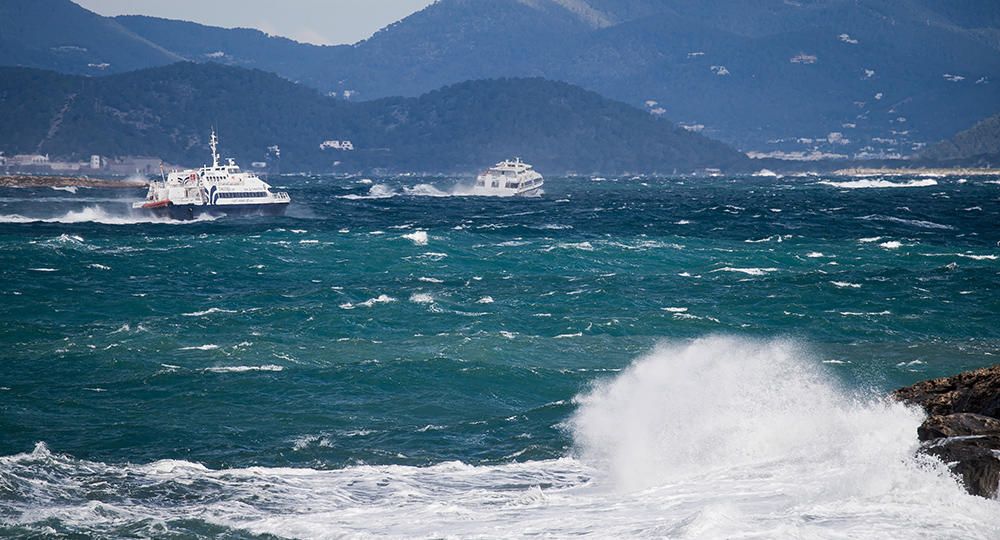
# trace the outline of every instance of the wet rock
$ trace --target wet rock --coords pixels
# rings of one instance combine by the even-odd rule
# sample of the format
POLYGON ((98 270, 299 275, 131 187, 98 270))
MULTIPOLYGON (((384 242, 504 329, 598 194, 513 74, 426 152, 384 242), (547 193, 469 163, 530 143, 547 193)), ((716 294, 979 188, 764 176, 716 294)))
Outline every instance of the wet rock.
POLYGON ((931 415, 945 415, 964 412, 973 413, 1000 419, 1000 365, 990 367, 962 373, 955 376, 924 381, 895 391, 893 395, 896 399, 921 406, 931 415))
POLYGON ((1000 435, 1000 420, 986 416, 970 413, 955 413, 957 414, 930 416, 917 430, 919 440, 928 441, 939 438, 956 437, 978 435, 987 435, 991 434, 1000 435))
POLYGON ((930 415, 918 429, 918 438, 924 443, 918 452, 936 457, 948 465, 970 494, 992 498, 997 497, 1000 480, 1000 365, 927 381, 894 391, 892 395, 897 400, 921 406, 930 415))
POLYGON ((938 438, 924 444, 918 452, 934 456, 944 462, 959 479, 970 494, 990 498, 996 498, 1000 481, 1000 461, 997 449, 1000 449, 1000 435, 985 435, 981 436, 967 436, 938 438))

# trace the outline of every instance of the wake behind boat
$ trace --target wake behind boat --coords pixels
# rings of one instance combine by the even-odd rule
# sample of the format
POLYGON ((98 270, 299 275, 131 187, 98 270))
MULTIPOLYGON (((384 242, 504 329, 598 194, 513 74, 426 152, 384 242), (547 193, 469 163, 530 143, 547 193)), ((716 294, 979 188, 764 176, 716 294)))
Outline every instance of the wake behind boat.
POLYGON ((477 177, 474 194, 479 195, 506 196, 534 196, 541 195, 544 182, 543 176, 534 170, 532 166, 517 159, 502 161, 477 177))
POLYGON ((210 141, 213 162, 211 167, 203 167, 197 170, 172 171, 163 180, 151 182, 145 201, 133 203, 133 208, 176 219, 191 219, 204 215, 282 215, 290 203, 290 198, 286 192, 272 192, 269 185, 252 172, 242 172, 232 158, 222 165, 217 151, 218 139, 213 129, 210 141))

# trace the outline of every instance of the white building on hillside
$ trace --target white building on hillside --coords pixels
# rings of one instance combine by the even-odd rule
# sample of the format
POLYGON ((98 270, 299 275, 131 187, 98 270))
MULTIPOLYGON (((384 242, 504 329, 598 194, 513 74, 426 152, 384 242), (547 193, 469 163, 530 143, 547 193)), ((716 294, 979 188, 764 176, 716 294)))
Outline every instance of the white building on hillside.
POLYGON ((348 140, 328 140, 323 142, 320 146, 321 150, 331 149, 345 151, 353 151, 354 147, 352 141, 348 140))

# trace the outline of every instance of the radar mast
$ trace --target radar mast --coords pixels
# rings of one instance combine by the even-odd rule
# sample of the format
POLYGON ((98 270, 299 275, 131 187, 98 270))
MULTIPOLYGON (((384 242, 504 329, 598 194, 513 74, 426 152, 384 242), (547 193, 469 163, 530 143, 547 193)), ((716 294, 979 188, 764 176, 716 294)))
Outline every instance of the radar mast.
POLYGON ((218 140, 214 127, 213 127, 210 140, 210 146, 212 151, 213 163, 213 168, 219 167, 219 156, 217 152, 218 140))

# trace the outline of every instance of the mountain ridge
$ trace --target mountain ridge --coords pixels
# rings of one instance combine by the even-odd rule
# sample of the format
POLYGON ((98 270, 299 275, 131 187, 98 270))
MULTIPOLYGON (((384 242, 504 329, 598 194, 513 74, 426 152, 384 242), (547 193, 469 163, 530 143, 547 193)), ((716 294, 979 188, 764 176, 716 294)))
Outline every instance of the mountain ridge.
MULTIPOLYGON (((250 29, 226 29, 141 16, 116 17, 112 22, 177 57, 267 70, 345 100, 368 100, 398 95, 412 97, 465 80, 504 77, 537 77, 565 81, 630 105, 663 111, 673 120, 757 155, 839 156, 860 159, 903 158, 952 135, 1000 109, 1000 10, 989 0, 965 0, 945 4, 928 0, 813 0, 794 2, 767 0, 699 2, 685 0, 441 0, 353 45, 321 46, 303 44, 250 29)), ((108 63, 90 58, 69 70, 66 59, 19 63, 91 75, 124 70, 117 62, 97 73, 88 63, 108 63)), ((47 5, 65 8, 70 0, 9 0, 45 13, 47 5)), ((97 18, 65 35, 87 34, 97 18)), ((11 54, 0 41, 0 63, 11 63, 11 54)), ((155 54, 146 64, 163 65, 168 60, 155 54)), ((52 35, 50 45, 66 46, 59 35, 52 35)), ((145 57, 146 45, 132 43, 145 57)))
POLYGON ((8 127, 0 133, 0 149, 10 154, 39 151, 79 159, 91 156, 156 155, 172 163, 200 164, 205 159, 209 129, 217 127, 227 154, 245 163, 266 159, 268 146, 280 145, 282 170, 352 172, 378 169, 401 172, 470 172, 517 154, 547 172, 686 172, 707 167, 738 169, 749 167, 749 159, 724 144, 687 131, 646 112, 565 83, 535 79, 500 79, 462 82, 415 98, 391 98, 355 103, 335 99, 267 72, 214 64, 182 63, 99 78, 64 75, 27 68, 0 68, 0 123, 8 127), (356 150, 339 152, 319 148, 325 140, 351 140, 356 150))
POLYGON ((995 166, 1000 163, 1000 114, 985 119, 949 139, 929 147, 921 153, 921 157, 929 160, 946 162, 951 161, 972 162, 980 165, 995 166))

